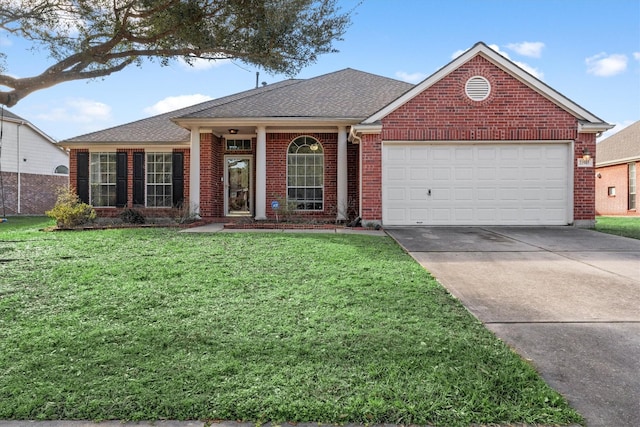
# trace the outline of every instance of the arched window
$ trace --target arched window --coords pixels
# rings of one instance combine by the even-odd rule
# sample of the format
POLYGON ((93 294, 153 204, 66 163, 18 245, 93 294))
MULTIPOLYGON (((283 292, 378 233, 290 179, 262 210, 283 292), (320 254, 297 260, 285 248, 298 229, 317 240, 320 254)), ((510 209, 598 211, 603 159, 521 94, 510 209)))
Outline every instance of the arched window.
POLYGON ((287 201, 294 204, 297 210, 323 210, 324 176, 324 154, 322 145, 314 138, 307 136, 299 136, 290 143, 287 154, 287 201))
POLYGON ((67 166, 63 165, 59 165, 55 168, 54 173, 57 174, 69 174, 69 169, 67 166))

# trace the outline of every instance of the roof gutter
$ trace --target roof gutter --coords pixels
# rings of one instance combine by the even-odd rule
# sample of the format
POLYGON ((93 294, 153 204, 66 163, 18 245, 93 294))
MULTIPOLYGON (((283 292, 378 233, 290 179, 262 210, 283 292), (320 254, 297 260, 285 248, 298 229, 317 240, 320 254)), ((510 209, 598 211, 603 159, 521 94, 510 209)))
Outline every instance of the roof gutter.
POLYGON ((348 141, 352 142, 354 144, 360 144, 362 135, 367 134, 380 134, 382 131, 382 124, 379 122, 369 124, 362 124, 351 126, 348 137, 348 141))
POLYGON ((603 167, 622 164, 626 164, 628 163, 640 161, 640 155, 636 156, 635 156, 624 158, 613 160, 598 162, 597 161, 595 167, 603 167))
POLYGON ((598 137, 604 132, 609 130, 615 127, 615 125, 602 122, 600 123, 595 123, 584 121, 578 121, 578 133, 596 133, 598 137))

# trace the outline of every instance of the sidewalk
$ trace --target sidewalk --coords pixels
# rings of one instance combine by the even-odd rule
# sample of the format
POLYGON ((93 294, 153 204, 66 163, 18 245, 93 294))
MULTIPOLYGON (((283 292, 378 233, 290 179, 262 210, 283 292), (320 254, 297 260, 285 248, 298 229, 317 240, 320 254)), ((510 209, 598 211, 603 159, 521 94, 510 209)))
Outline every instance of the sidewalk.
POLYGON ((359 234, 377 236, 387 236, 386 232, 383 230, 377 230, 361 228, 357 228, 339 227, 327 229, 288 229, 284 228, 280 229, 255 229, 251 228, 247 229, 225 228, 223 223, 211 223, 182 230, 181 232, 190 233, 215 233, 219 232, 232 233, 260 232, 271 233, 295 233, 328 234, 359 234))

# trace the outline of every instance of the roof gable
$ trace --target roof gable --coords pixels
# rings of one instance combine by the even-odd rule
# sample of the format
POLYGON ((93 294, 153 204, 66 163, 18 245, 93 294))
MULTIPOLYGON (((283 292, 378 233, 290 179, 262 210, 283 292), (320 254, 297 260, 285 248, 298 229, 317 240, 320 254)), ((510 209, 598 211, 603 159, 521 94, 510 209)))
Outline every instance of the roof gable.
POLYGON ((44 140, 59 149, 60 148, 54 139, 34 125, 29 121, 8 110, 3 108, 2 111, 2 120, 13 123, 20 124, 24 125, 30 128, 44 140))
POLYGON ((638 121, 623 129, 617 133, 599 142, 596 146, 596 166, 604 166, 640 160, 640 121, 638 121))
POLYGON ((374 124, 414 98, 475 57, 480 55, 496 66, 512 76, 575 117, 582 122, 581 131, 588 132, 601 132, 613 127, 567 98, 530 74, 502 55, 483 43, 479 42, 462 54, 394 101, 363 121, 363 124, 374 124))

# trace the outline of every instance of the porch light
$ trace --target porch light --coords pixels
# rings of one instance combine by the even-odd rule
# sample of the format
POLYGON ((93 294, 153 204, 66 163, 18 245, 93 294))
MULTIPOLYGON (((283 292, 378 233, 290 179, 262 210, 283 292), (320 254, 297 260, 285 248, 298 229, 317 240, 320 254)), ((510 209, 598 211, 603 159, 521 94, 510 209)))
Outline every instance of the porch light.
POLYGON ((238 133, 238 129, 232 128, 233 129, 228 129, 229 134, 233 134, 234 135, 238 133))
POLYGON ((588 148, 585 147, 583 150, 583 154, 582 159, 586 162, 588 162, 591 158, 591 154, 588 148))

